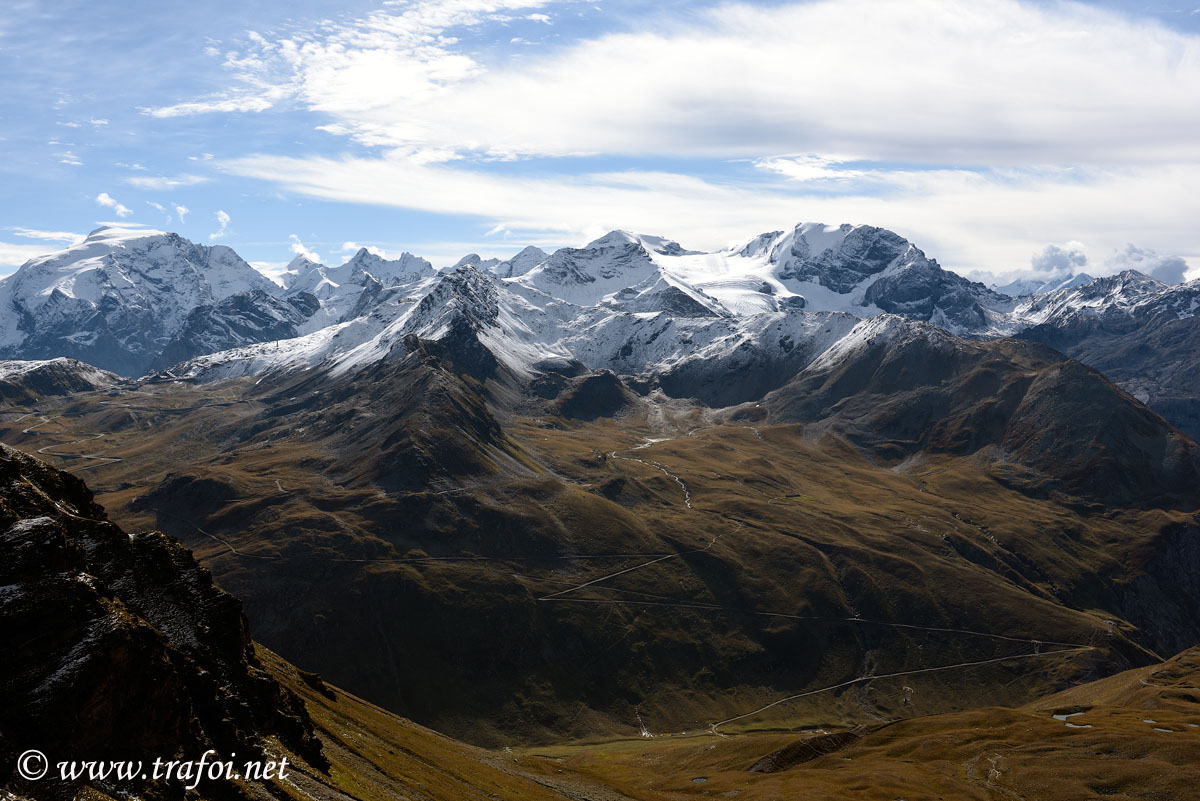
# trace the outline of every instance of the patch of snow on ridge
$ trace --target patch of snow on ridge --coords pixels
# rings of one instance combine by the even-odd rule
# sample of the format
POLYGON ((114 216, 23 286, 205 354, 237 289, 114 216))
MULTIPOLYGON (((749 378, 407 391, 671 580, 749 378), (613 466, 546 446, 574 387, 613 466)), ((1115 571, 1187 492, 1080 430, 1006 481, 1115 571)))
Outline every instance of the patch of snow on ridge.
POLYGON ((854 355, 881 344, 893 344, 923 340, 938 343, 951 341, 955 335, 936 325, 888 314, 883 314, 857 323, 850 332, 838 340, 816 358, 810 366, 815 369, 824 369, 834 366, 854 355))
POLYGON ((22 378, 41 369, 56 366, 77 371, 80 376, 94 383, 111 383, 119 378, 113 374, 77 360, 66 357, 59 357, 54 359, 44 360, 0 360, 0 380, 10 380, 22 378))

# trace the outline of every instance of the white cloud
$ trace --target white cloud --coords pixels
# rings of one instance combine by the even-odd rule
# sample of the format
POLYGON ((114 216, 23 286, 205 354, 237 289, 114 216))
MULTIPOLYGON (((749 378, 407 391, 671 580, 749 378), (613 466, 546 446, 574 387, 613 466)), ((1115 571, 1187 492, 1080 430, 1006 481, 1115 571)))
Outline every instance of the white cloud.
POLYGON ((185 220, 185 216, 191 212, 186 206, 176 204, 174 207, 175 212, 179 219, 181 224, 183 224, 185 220))
POLYGON ((1167 283, 1176 284, 1185 281, 1189 269, 1186 260, 1178 256, 1168 255, 1160 255, 1153 250, 1140 248, 1130 243, 1122 249, 1115 251, 1106 259, 1105 264, 1109 271, 1117 272, 1129 269, 1136 270, 1167 283))
POLYGON ((85 235, 69 232, 39 230, 20 227, 10 227, 9 230, 19 237, 54 242, 59 242, 72 245, 84 240, 85 235))
POLYGON ((353 254, 364 248, 370 253, 386 259, 391 258, 388 251, 373 245, 363 245, 354 241, 345 241, 336 252, 344 254, 348 253, 353 254))
POLYGON ((317 263, 321 263, 321 258, 318 253, 307 248, 296 234, 291 234, 289 237, 291 251, 298 256, 302 256, 310 261, 317 263))
POLYGON ((102 206, 112 209, 118 217, 123 218, 133 215, 133 211, 117 201, 107 193, 102 192, 95 198, 95 202, 102 206))
POLYGON ((222 210, 218 210, 215 215, 219 225, 219 229, 208 236, 211 240, 222 238, 227 232, 228 226, 231 220, 230 215, 222 210))
POLYGON ((60 154, 60 163, 72 166, 82 166, 83 163, 78 156, 71 151, 67 151, 60 154))
POLYGON ((236 174, 274 182, 304 195, 353 203, 369 203, 479 218, 481 232, 501 225, 521 238, 576 242, 617 227, 674 237, 690 248, 718 248, 761 232, 807 220, 867 223, 891 228, 908 237, 947 267, 962 272, 984 270, 999 274, 1029 269, 1030 255, 1070 230, 1096 254, 1125 246, 1130 226, 1130 209, 1138 209, 1138 235, 1186 258, 1195 257, 1194 220, 1200 219, 1200 196, 1189 188, 1200 184, 1200 164, 1073 172, 1068 178, 1055 171, 985 173, 957 170, 929 170, 888 173, 888 190, 882 194, 809 192, 793 182, 714 182, 676 173, 630 172, 565 176, 489 173, 473 165, 429 165, 395 157, 327 159, 259 156, 222 163, 223 168, 236 174))
POLYGON ((144 113, 160 118, 167 118, 219 112, 258 112, 268 110, 287 95, 286 91, 278 90, 265 93, 259 97, 224 98, 182 103, 170 106, 150 109, 143 109, 144 113))
POLYGON ((676 3, 630 24, 635 27, 507 57, 478 55, 455 37, 455 28, 524 16, 555 5, 551 0, 416 0, 349 23, 329 22, 314 31, 281 37, 248 34, 246 43, 222 55, 236 87, 227 93, 148 111, 161 116, 264 109, 287 102, 321 114, 320 130, 381 150, 378 158, 287 158, 264 155, 226 161, 223 169, 279 184, 309 196, 478 217, 481 229, 511 230, 518 237, 575 240, 610 227, 632 227, 671 235, 694 247, 708 247, 804 219, 872 223, 898 229, 950 268, 1008 273, 1030 270, 1030 255, 1069 237, 1088 243, 1083 255, 1119 251, 1131 236, 1196 262, 1200 246, 1194 233, 1200 202, 1192 191, 1200 171, 1200 37, 1083 3, 833 0, 753 6, 734 3, 679 14, 676 3), (571 173, 580 154, 748 161, 743 178, 708 179, 668 172, 571 173), (485 160, 553 156, 530 170, 491 171, 485 160))
POLYGON ((783 156, 760 159, 755 162, 756 166, 779 174, 798 182, 837 181, 842 182, 870 177, 870 172, 840 166, 853 158, 843 157, 807 155, 805 156, 783 156))
POLYGON ((153 191, 161 191, 207 183, 211 178, 192 174, 182 174, 174 177, 156 176, 135 176, 124 179, 126 183, 136 188, 153 191))
POLYGON ((156 210, 165 215, 165 222, 170 223, 172 219, 170 212, 160 203, 152 201, 146 201, 147 204, 156 210))
MULTIPOLYGON (((396 96, 421 95, 426 102, 439 87, 452 85, 483 70, 470 56, 452 49, 457 39, 442 34, 451 28, 477 25, 486 21, 506 21, 506 11, 541 8, 553 0, 415 0, 398 13, 377 12, 360 21, 346 25, 327 24, 319 34, 303 34, 272 41, 251 30, 245 49, 228 53, 223 66, 232 73, 239 87, 222 94, 143 111, 158 118, 222 112, 260 112, 286 101, 297 100, 315 110, 338 108, 352 113, 363 101, 374 107, 396 100, 396 96), (369 101, 364 92, 367 83, 374 83, 378 97, 369 101)), ((376 139, 366 132, 365 139, 376 139)))
POLYGON ((0 271, 4 268, 15 268, 20 266, 30 259, 46 254, 54 249, 45 245, 19 244, 0 242, 0 271))
POLYGON ((288 98, 334 118, 334 126, 368 145, 499 155, 648 154, 759 158, 786 153, 859 153, 863 159, 971 164, 1170 162, 1200 154, 1200 38, 1078 3, 1038 5, 1010 0, 911 0, 905 3, 837 0, 758 7, 733 3, 670 20, 647 18, 638 31, 601 35, 529 57, 486 65, 477 61, 444 32, 452 26, 479 24, 504 11, 548 3, 444 0, 414 3, 399 14, 377 13, 355 23, 273 41, 258 36, 225 63, 243 87, 242 94, 181 104, 153 111, 161 117, 206 111, 263 109, 288 98))
POLYGON ((272 262, 254 261, 249 263, 249 265, 280 286, 284 286, 283 279, 287 273, 286 269, 288 262, 272 262))

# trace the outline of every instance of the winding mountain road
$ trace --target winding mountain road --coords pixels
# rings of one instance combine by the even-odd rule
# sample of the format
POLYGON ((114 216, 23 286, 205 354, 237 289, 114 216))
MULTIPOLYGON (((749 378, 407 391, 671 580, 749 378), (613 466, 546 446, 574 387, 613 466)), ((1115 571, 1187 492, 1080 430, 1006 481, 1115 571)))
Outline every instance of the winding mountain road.
MULTIPOLYGON (((67 447, 82 443, 96 441, 108 436, 104 433, 94 432, 75 440, 55 443, 35 450, 37 454, 54 456, 67 459, 95 460, 96 463, 74 467, 75 471, 95 468, 101 465, 124 461, 121 457, 105 456, 104 452, 88 453, 63 453, 51 450, 56 448, 67 447)), ((13 422, 19 422, 30 417, 37 417, 41 422, 22 430, 20 434, 45 434, 46 432, 36 431, 39 427, 61 419, 69 419, 64 415, 57 415, 49 418, 34 411, 18 418, 13 422)))

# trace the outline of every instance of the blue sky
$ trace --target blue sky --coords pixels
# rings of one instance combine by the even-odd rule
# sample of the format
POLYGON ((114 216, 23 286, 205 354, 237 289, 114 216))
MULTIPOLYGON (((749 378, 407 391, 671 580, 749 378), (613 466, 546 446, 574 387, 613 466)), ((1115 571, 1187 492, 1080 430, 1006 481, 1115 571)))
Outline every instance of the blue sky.
POLYGON ((713 248, 804 220, 877 224, 907 235, 945 266, 976 276, 1085 269, 1097 275, 1131 266, 1176 279, 1181 257, 1196 278, 1200 267, 1200 2, 1068 3, 835 0, 745 3, 540 0, 429 0, 327 3, 75 2, 10 2, 0 23, 0 274, 107 221, 174 230, 197 242, 226 244, 270 270, 302 250, 339 264, 360 244, 393 254, 405 249, 446 265, 467 252, 507 256, 526 245, 576 245, 618 226, 673 237, 690 248, 713 248))

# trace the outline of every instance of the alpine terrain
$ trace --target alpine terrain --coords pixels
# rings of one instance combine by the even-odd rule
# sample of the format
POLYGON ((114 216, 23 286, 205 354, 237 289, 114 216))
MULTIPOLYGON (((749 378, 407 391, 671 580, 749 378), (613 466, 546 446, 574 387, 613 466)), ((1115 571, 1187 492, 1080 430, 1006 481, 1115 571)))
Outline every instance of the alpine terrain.
MULTIPOLYGON (((579 248, 523 249, 504 261, 470 254, 443 270, 407 252, 392 260, 362 248, 339 267, 296 257, 276 284, 227 248, 196 245, 175 234, 107 227, 0 280, 0 438, 4 443, 2 626, 16 656, 0 672, 8 707, 0 718, 0 784, 19 797, 48 798, 46 789, 3 773, 26 748, 99 757, 218 750, 291 756, 295 780, 201 786, 212 797, 666 799, 730 794, 743 798, 1185 798, 1193 791, 1200 738, 1200 444, 1200 282, 1168 284, 1137 272, 990 288, 945 269, 903 236, 875 226, 804 223, 706 253, 663 237, 613 231, 579 248)), ((91 782, 96 797, 184 797, 175 784, 91 782)))

